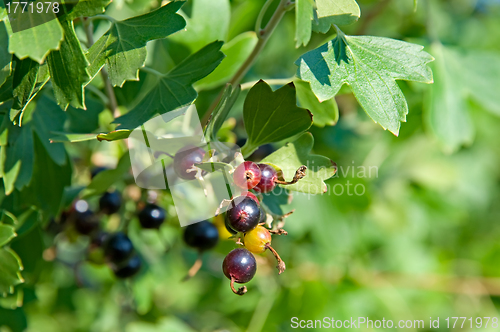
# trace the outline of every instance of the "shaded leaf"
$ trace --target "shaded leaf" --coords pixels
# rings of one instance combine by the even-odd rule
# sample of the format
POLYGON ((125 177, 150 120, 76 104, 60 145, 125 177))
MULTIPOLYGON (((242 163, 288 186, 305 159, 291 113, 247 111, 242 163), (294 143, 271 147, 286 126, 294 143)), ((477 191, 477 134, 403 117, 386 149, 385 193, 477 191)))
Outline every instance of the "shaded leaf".
POLYGON ((50 140, 52 142, 80 142, 85 141, 92 140, 96 139, 96 134, 91 134, 93 133, 87 134, 71 133, 59 132, 53 131, 50 140))
POLYGON ((87 71, 88 62, 84 54, 79 41, 75 33, 72 21, 61 22, 64 33, 64 39, 61 44, 59 50, 53 51, 48 55, 47 60, 55 96, 58 104, 65 110, 70 103, 73 107, 81 108, 85 108, 85 104, 83 87, 90 77, 87 71))
POLYGON ((334 125, 337 123, 339 116, 339 112, 337 104, 334 97, 330 99, 320 102, 312 90, 310 84, 307 82, 298 80, 294 82, 296 88, 297 96, 300 106, 304 107, 311 111, 313 115, 313 120, 314 124, 320 127, 324 127, 326 125, 334 125))
POLYGON ((120 123, 119 129, 133 129, 141 125, 150 119, 157 115, 165 113, 189 104, 198 96, 192 85, 195 82, 206 76, 213 71, 222 60, 224 56, 220 50, 223 42, 215 42, 206 46, 194 54, 190 56, 168 73, 159 77, 157 82, 153 87, 137 105, 128 113, 116 119, 113 123, 120 123))
POLYGON ((61 17, 60 16, 60 20, 66 20, 70 21, 80 17, 88 17, 104 13, 106 6, 112 1, 108 0, 78 0, 76 4, 69 13, 61 17))
POLYGON ((24 282, 20 272, 23 268, 21 262, 19 258, 15 252, 9 248, 0 248, 0 271, 3 271, 0 274, 0 294, 12 294, 14 291, 14 286, 15 286, 24 282))
POLYGON ((408 111, 406 100, 395 80, 401 79, 432 84, 432 73, 427 63, 433 60, 432 56, 422 50, 422 46, 387 38, 366 36, 346 36, 339 30, 335 39, 322 46, 303 55, 296 63, 299 67, 297 75, 302 79, 311 83, 312 89, 320 101, 332 98, 337 94, 343 84, 348 84, 352 88, 354 95, 370 117, 384 128, 398 136, 401 121, 405 122, 408 111))
POLYGON ((93 98, 87 93, 85 99, 87 109, 83 111, 75 108, 70 105, 67 109, 66 112, 68 119, 68 130, 75 133, 90 133, 94 131, 99 128, 99 115, 104 109, 103 103, 93 98))
POLYGON ((124 177, 129 171, 131 167, 130 158, 128 151, 120 159, 115 169, 101 171, 94 177, 89 185, 82 191, 81 196, 84 197, 101 194, 105 192, 113 185, 124 177))
POLYGON ((225 56, 226 56, 219 66, 210 74, 198 81, 195 85, 198 90, 203 89, 211 89, 224 84, 229 81, 236 73, 243 63, 251 53, 258 40, 257 35, 253 32, 245 32, 235 37, 229 42, 224 44, 221 49, 225 56))
POLYGON ((227 117, 231 109, 236 101, 241 90, 239 86, 234 90, 231 85, 228 84, 218 104, 214 110, 211 117, 210 121, 207 126, 205 134, 207 141, 213 142, 217 141, 217 134, 227 117))
POLYGON ((31 100, 32 93, 34 92, 40 65, 35 61, 34 61, 29 58, 22 60, 17 59, 13 77, 13 104, 10 113, 10 120, 12 121, 16 120, 15 123, 21 123, 23 113, 31 100), (17 119, 18 115, 20 119, 17 119))
POLYGON ((91 64, 89 71, 92 77, 97 74, 103 65, 107 65, 108 72, 111 83, 116 86, 122 86, 126 80, 138 80, 138 71, 140 67, 144 66, 147 54, 146 45, 148 41, 165 37, 185 27, 185 22, 183 18, 176 13, 184 3, 183 1, 175 1, 146 14, 121 21, 114 22, 108 32, 101 37, 89 50, 88 59, 91 64))
POLYGON ((291 181, 293 178, 297 169, 303 165, 307 166, 306 176, 293 185, 279 185, 285 188, 291 190, 313 194, 321 194, 326 192, 327 186, 323 181, 335 175, 336 170, 336 166, 334 162, 326 157, 318 155, 314 155, 310 154, 312 148, 314 144, 313 135, 307 132, 303 134, 295 141, 287 144, 262 160, 261 162, 270 164, 277 167, 283 172, 283 176, 286 181, 291 181))
POLYGON ((12 55, 8 52, 9 38, 7 30, 4 23, 2 21, 0 24, 0 87, 6 80, 11 73, 12 65, 12 55))
POLYGON ((316 9, 317 21, 313 26, 315 31, 323 33, 328 32, 332 25, 348 25, 357 21, 361 15, 359 6, 355 0, 316 0, 317 10, 316 9))
POLYGON ((299 108, 296 104, 296 93, 294 84, 290 83, 273 92, 271 88, 266 82, 261 80, 252 87, 245 100, 243 113, 245 128, 247 132, 248 138, 242 149, 243 156, 248 156, 260 146, 269 143, 283 140, 307 130, 312 124, 312 115, 307 109, 299 108))

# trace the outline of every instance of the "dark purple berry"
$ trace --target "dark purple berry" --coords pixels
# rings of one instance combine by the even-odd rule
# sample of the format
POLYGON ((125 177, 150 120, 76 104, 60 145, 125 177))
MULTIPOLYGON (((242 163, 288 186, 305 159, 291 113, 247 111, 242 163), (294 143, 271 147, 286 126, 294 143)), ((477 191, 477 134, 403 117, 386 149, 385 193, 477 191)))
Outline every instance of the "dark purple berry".
POLYGON ((223 262, 223 271, 226 277, 231 280, 233 278, 236 283, 245 283, 251 280, 255 275, 257 266, 256 261, 252 253, 245 249, 238 248, 231 251, 225 258, 223 262))
POLYGON ((120 264, 126 261, 134 253, 134 248, 132 243, 128 236, 121 232, 120 232, 110 235, 105 244, 104 252, 106 257, 112 262, 116 264, 120 264))
POLYGON ((233 235, 237 234, 238 232, 232 229, 230 225, 229 226, 229 221, 227 217, 227 213, 224 219, 225 225, 225 226, 228 232, 232 234, 233 235))
POLYGON ((194 171, 188 172, 192 168, 194 164, 202 162, 205 155, 205 151, 198 147, 190 145, 192 146, 187 146, 179 150, 175 155, 173 164, 175 173, 181 178, 187 180, 191 180, 195 179, 196 172, 194 171))
POLYGON ((99 204, 100 210, 104 213, 109 215, 118 212, 121 206, 122 200, 120 194, 116 191, 112 191, 114 192, 107 192, 100 197, 99 204))
POLYGON ((251 189, 255 187, 259 182, 261 178, 261 171, 259 167, 254 162, 250 161, 245 161, 238 166, 235 170, 233 174, 233 180, 235 184, 239 187, 243 189, 251 189))
POLYGON ((166 211, 162 208, 155 204, 148 204, 140 211, 139 216, 139 220, 142 227, 148 229, 158 229, 162 224, 166 218, 166 211))
POLYGON ((142 265, 142 261, 138 255, 134 255, 127 261, 123 264, 114 269, 114 273, 117 277, 122 279, 131 277, 138 273, 140 270, 142 265))
POLYGON ((185 229, 184 236, 184 240, 187 245, 191 247, 195 248, 201 251, 209 250, 217 245, 219 239, 219 235, 217 227, 210 222, 205 220, 203 221, 189 225, 185 229))
POLYGON ((75 228, 77 232, 83 235, 88 235, 98 230, 100 226, 99 220, 95 214, 89 209, 89 205, 87 201, 83 200, 79 200, 73 205, 73 210, 70 214, 69 218, 73 220, 75 228))
POLYGON ((259 167, 261 171, 261 179, 259 183, 254 187, 254 190, 261 193, 266 193, 272 191, 276 185, 276 180, 278 180, 278 176, 276 171, 273 167, 266 164, 258 164, 259 167))
POLYGON ((252 198, 245 196, 239 196, 232 200, 230 204, 229 208, 226 214, 227 225, 235 231, 240 232, 246 232, 251 230, 256 227, 259 222, 260 218, 260 209, 258 204, 252 198))

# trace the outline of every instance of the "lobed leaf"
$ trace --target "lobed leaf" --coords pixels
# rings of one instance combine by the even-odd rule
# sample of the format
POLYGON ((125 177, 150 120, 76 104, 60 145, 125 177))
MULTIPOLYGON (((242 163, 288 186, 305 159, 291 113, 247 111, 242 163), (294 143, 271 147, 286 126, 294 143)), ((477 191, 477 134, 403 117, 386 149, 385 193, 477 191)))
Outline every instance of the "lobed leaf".
POLYGON ((320 102, 312 90, 310 84, 307 82, 298 80, 294 82, 296 87, 297 97, 300 106, 308 109, 312 112, 314 125, 321 127, 328 125, 332 126, 337 123, 339 116, 339 110, 335 98, 333 98, 320 102))
POLYGON ((270 86, 264 81, 261 80, 252 87, 245 99, 243 113, 245 128, 247 132, 248 138, 242 149, 243 156, 248 156, 260 146, 269 143, 283 140, 307 130, 313 123, 311 112, 306 109, 300 108, 296 105, 296 92, 294 84, 290 83, 273 92, 270 86))
POLYGON ((185 22, 183 18, 176 13, 184 3, 184 1, 175 1, 146 14, 121 21, 114 22, 109 30, 90 48, 87 56, 90 63, 89 72, 92 78, 97 74, 102 67, 106 64, 108 71, 110 80, 113 85, 121 87, 126 80, 138 80, 138 71, 140 67, 144 66, 147 54, 146 45, 148 41, 156 39, 164 38, 171 34, 184 28, 185 22))
POLYGON ((15 228, 9 225, 6 225, 2 223, 0 223, 0 247, 1 247, 8 243, 12 239, 17 236, 15 232, 15 228))
POLYGON ((432 56, 422 50, 422 46, 387 38, 366 36, 346 36, 339 30, 336 38, 324 45, 303 55, 296 63, 299 67, 297 76, 302 79, 311 83, 311 87, 320 101, 332 98, 340 89, 343 84, 348 84, 352 89, 355 96, 370 117, 384 128, 398 136, 401 121, 405 122, 408 111, 406 100, 395 80, 407 80, 425 83, 433 83, 432 72, 426 64, 433 60, 432 56))
POLYGON ((295 9, 295 20, 296 28, 295 33, 296 47, 305 46, 309 43, 311 37, 312 31, 313 8, 313 3, 309 0, 296 0, 295 9))
POLYGON ((9 248, 0 248, 0 271, 3 271, 0 274, 0 295, 12 294, 14 291, 14 286, 15 286, 24 282, 20 272, 23 268, 19 257, 14 251, 9 248))
POLYGON ((119 129, 133 129, 141 125, 158 114, 163 114, 190 103, 198 96, 192 85, 195 82, 206 76, 214 70, 222 60, 224 56, 220 49, 223 43, 221 42, 215 42, 206 46, 197 52, 190 56, 168 73, 161 76, 153 87, 137 105, 128 113, 115 119, 114 123, 120 123, 119 129))
POLYGON ((316 19, 313 24, 313 30, 317 32, 326 33, 329 31, 332 25, 348 25, 357 21, 361 15, 359 6, 355 0, 316 0, 317 9, 316 12, 316 19))
POLYGON ((10 120, 12 121, 16 120, 16 123, 21 122, 24 111, 31 100, 32 93, 34 92, 40 65, 35 61, 34 61, 29 58, 22 60, 16 59, 16 64, 13 76, 12 89, 13 87, 13 104, 10 113, 10 120), (19 120, 16 119, 19 115, 19 120))

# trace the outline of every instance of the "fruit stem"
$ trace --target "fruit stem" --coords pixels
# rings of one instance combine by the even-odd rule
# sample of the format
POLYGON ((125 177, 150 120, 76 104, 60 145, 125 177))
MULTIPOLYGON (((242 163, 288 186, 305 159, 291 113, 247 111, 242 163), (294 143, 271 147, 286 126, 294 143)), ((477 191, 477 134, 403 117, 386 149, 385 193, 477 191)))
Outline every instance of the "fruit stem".
MULTIPOLYGON (((257 35, 259 39, 252 52, 233 77, 229 83, 233 86, 237 86, 253 64, 263 49, 272 33, 283 17, 287 10, 291 9, 289 5, 289 0, 281 0, 275 11, 265 27, 257 32, 257 35)), ((204 116, 202 123, 205 126, 213 111, 222 97, 223 92, 221 92, 204 116)), ((265 4, 260 12, 268 10, 265 4)))
POLYGON ((287 185, 295 184, 296 183, 306 175, 305 171, 307 168, 304 164, 297 169, 297 170, 292 180, 293 181, 286 181, 276 180, 274 181, 278 184, 287 185))
POLYGON ((183 281, 186 281, 190 279, 196 275, 202 266, 203 262, 202 261, 202 254, 200 253, 199 252, 198 257, 192 266, 189 270, 187 274, 184 278, 183 281))
POLYGON ((237 291, 234 286, 235 280, 234 276, 233 278, 232 276, 231 279, 230 286, 233 292, 234 293, 241 296, 242 295, 244 295, 247 291, 247 287, 245 286, 240 287, 237 291))
POLYGON ((275 251, 269 243, 268 243, 264 246, 271 251, 275 257, 278 263, 279 264, 275 267, 278 269, 279 274, 283 273, 285 271, 286 267, 285 263, 284 262, 279 255, 276 250, 275 251))

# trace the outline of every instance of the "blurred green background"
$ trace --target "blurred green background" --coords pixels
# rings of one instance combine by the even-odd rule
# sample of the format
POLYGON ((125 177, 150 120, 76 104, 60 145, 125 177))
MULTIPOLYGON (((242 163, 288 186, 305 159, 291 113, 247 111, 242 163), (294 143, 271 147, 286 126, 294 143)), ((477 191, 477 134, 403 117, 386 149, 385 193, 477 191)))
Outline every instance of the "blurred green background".
MULTIPOLYGON (((146 261, 147 269, 130 281, 116 281, 109 268, 86 263, 75 264, 85 256, 86 239, 55 238, 39 229, 26 233, 11 244, 24 262, 26 283, 17 287, 15 295, 0 300, 0 331, 58 332, 89 331, 95 332, 292 331, 290 318, 309 319, 367 317, 371 319, 425 320, 425 331, 429 331, 429 317, 441 317, 441 331, 448 330, 443 322, 446 317, 500 317, 500 110, 500 88, 495 63, 471 63, 485 72, 479 79, 484 95, 470 92, 478 77, 454 77, 470 63, 460 60, 466 55, 474 62, 476 52, 486 52, 500 63, 500 0, 420 0, 415 8, 412 0, 358 0, 362 15, 358 22, 343 29, 348 34, 362 34, 389 37, 421 44, 437 59, 433 64, 435 85, 398 82, 408 101, 410 112, 397 138, 367 117, 347 88, 337 99, 341 116, 335 126, 310 128, 315 140, 314 152, 332 158, 340 168, 337 176, 327 181, 330 191, 320 197, 294 193, 291 205, 282 207, 285 211, 296 210, 285 222, 289 236, 274 237, 273 245, 287 264, 287 272, 277 276, 274 258, 268 253, 259 256, 257 276, 248 284, 249 291, 243 298, 233 295, 221 270, 223 256, 236 245, 229 241, 221 241, 218 247, 205 255, 202 270, 189 282, 180 282, 196 257, 196 253, 186 247, 168 194, 160 193, 160 200, 171 216, 159 233, 141 229, 134 216, 135 202, 130 198, 126 208, 131 219, 130 237, 146 261), (58 257, 52 257, 49 249, 53 242, 57 243, 58 257), (453 68, 447 55, 461 63, 453 68), (16 308, 21 300, 23 308, 16 308)), ((293 77, 296 70, 294 62, 299 56, 333 38, 333 31, 326 35, 315 33, 307 47, 295 48, 295 16, 291 11, 285 16, 245 81, 293 77)), ((113 165, 127 147, 117 142, 68 144, 75 164, 74 183, 87 184, 90 165, 113 165)), ((148 65, 164 72, 200 46, 180 35, 149 43, 148 65)), ((252 29, 264 0, 233 0, 231 4, 231 18, 226 40, 252 29)), ((117 0, 108 7, 107 14, 120 19, 141 14, 158 5, 154 0, 117 0)), ((228 141, 245 137, 242 119, 243 92, 231 114, 236 119, 235 136, 228 135, 228 141)), ((116 92, 121 103, 128 105, 127 92, 148 83, 146 78, 138 82, 128 82, 116 92)), ((206 110, 219 90, 202 90, 196 105, 201 113, 206 110)), ((133 196, 133 186, 124 181, 115 185, 129 198, 133 196)), ((192 0, 182 9, 189 17, 192 0)), ((215 15, 208 23, 216 25, 219 20, 215 15)), ((117 220, 105 220, 111 229, 117 220)))

